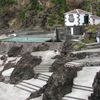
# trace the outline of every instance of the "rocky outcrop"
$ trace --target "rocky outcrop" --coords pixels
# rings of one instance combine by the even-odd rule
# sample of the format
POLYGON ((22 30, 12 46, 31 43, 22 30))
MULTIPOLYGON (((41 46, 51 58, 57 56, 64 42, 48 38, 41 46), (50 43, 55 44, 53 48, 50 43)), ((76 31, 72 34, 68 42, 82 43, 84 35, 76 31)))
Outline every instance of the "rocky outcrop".
POLYGON ((11 48, 10 49, 8 52, 8 56, 11 57, 15 57, 21 54, 21 52, 23 47, 22 44, 19 48, 19 46, 15 46, 11 48))
POLYGON ((7 58, 6 54, 5 56, 4 54, 3 57, 2 55, 0 59, 2 60, 6 60, 7 58))
POLYGON ((93 92, 89 98, 87 99, 90 100, 100 100, 100 71, 98 72, 97 73, 94 79, 93 86, 93 92))
POLYGON ((4 81, 4 78, 1 72, 0 73, 0 82, 4 81))
POLYGON ((34 98, 39 96, 43 93, 44 93, 43 98, 42 100, 62 100, 62 97, 66 94, 71 92, 72 90, 73 83, 73 79, 77 76, 77 68, 74 66, 70 66, 66 64, 67 65, 61 64, 58 66, 62 65, 62 66, 58 68, 58 70, 54 72, 47 82, 47 84, 42 88, 38 91, 34 93, 33 92, 27 100, 31 99, 29 98, 34 98))
POLYGON ((50 68, 50 72, 54 72, 58 70, 58 69, 63 67, 63 65, 67 62, 71 60, 66 58, 67 57, 61 57, 61 56, 57 58, 54 62, 50 68))
POLYGON ((41 62, 41 58, 39 57, 33 56, 28 52, 29 53, 25 53, 22 57, 17 63, 15 66, 15 68, 11 75, 10 79, 10 83, 14 83, 13 84, 20 82, 20 81, 29 79, 33 77, 34 77, 35 74, 34 69, 35 66, 40 64, 41 62))
POLYGON ((45 43, 43 43, 35 47, 33 47, 33 52, 38 51, 44 51, 49 50, 49 45, 45 43))
POLYGON ((73 83, 73 79, 75 78, 77 74, 77 71, 74 66, 73 68, 71 67, 69 67, 65 66, 61 68, 60 67, 58 71, 53 73, 53 74, 50 78, 47 83, 47 87, 44 92, 43 99, 41 100, 61 100, 63 95, 64 95, 71 92, 72 90, 73 83))
POLYGON ((74 57, 71 56, 70 53, 73 49, 72 50, 73 46, 73 42, 72 42, 69 40, 65 42, 62 47, 61 51, 61 55, 55 57, 52 59, 56 59, 54 63, 52 65, 50 69, 50 71, 54 72, 53 73, 52 75, 48 80, 46 85, 38 91, 35 92, 31 94, 29 98, 26 100, 32 99, 30 98, 35 98, 39 96, 43 93, 43 99, 41 100, 62 100, 62 97, 66 94, 70 93, 72 91, 73 81, 74 79, 77 75, 77 71, 80 71, 82 69, 83 65, 78 63, 74 63, 70 61, 77 59, 75 58, 78 58, 76 56, 74 57))
POLYGON ((80 53, 74 53, 76 54, 72 53, 71 52, 71 57, 76 57, 76 59, 84 59, 87 55, 88 57, 88 54, 84 52, 80 53))
POLYGON ((8 69, 13 68, 15 67, 15 63, 8 62, 8 63, 4 65, 4 70, 3 68, 2 73, 3 71, 8 69))
POLYGON ((67 56, 69 53, 69 52, 73 51, 73 42, 71 40, 72 37, 71 36, 67 36, 67 39, 63 44, 61 51, 61 55, 63 56, 67 56))

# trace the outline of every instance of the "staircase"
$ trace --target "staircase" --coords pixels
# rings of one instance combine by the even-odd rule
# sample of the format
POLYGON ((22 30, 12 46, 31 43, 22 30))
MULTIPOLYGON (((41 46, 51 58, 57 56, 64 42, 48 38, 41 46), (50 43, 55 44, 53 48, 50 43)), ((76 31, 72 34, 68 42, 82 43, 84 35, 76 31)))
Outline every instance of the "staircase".
POLYGON ((23 90, 31 93, 36 91, 40 89, 42 87, 47 83, 47 81, 52 74, 53 73, 41 73, 38 78, 39 79, 33 79, 26 81, 24 81, 14 86, 16 87, 23 90))
POLYGON ((37 66, 34 68, 34 71, 37 73, 42 73, 49 72, 49 67, 50 69, 51 65, 43 64, 41 64, 37 66))
POLYGON ((39 64, 41 65, 36 66, 34 69, 34 70, 36 73, 40 73, 49 72, 49 68, 50 68, 52 64, 55 60, 53 59, 52 58, 58 54, 60 54, 58 52, 54 52, 54 50, 50 50, 52 51, 49 50, 47 51, 43 51, 32 53, 33 56, 41 56, 42 60, 43 61, 39 64))

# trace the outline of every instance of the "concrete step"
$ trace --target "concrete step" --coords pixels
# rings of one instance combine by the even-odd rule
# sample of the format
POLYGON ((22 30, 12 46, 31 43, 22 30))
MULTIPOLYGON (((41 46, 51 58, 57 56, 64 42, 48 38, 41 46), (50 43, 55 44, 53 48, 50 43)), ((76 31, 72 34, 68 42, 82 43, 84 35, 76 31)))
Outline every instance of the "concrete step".
POLYGON ((36 91, 36 89, 30 88, 26 86, 20 85, 19 84, 14 86, 20 89, 31 93, 36 91))
POLYGON ((93 89, 92 89, 85 87, 77 86, 73 86, 73 88, 85 91, 88 91, 93 92, 93 89))
MULTIPOLYGON (((40 88, 44 86, 45 84, 40 85, 40 86, 36 84, 36 81, 34 84, 34 81, 30 83, 31 82, 28 82, 24 81, 14 86, 16 87, 23 90, 31 93, 36 91, 40 89, 40 88), (43 85, 43 86, 42 86, 42 85, 43 85)), ((41 82, 43 82, 42 80, 41 82)), ((40 81, 40 80, 39 79, 39 81, 40 81)))
POLYGON ((65 98, 64 96, 62 100, 87 100, 85 99, 79 98, 77 97, 69 96, 65 96, 65 98))
POLYGON ((48 76, 40 75, 38 76, 46 79, 50 79, 49 78, 48 76))
POLYGON ((43 77, 38 77, 38 79, 44 81, 48 81, 48 79, 43 77))
POLYGON ((42 87, 37 85, 36 84, 23 81, 22 83, 29 85, 27 86, 36 87, 38 89, 42 87))
POLYGON ((39 88, 35 86, 32 86, 28 84, 21 82, 23 83, 21 83, 15 86, 19 87, 23 87, 22 88, 34 91, 37 91, 39 88))
POLYGON ((35 70, 36 73, 42 73, 49 72, 49 70, 35 70))
POLYGON ((42 67, 50 67, 52 65, 50 64, 41 64, 39 65, 35 68, 42 67))
POLYGON ((39 79, 45 81, 47 81, 52 74, 50 75, 45 74, 41 73, 40 74, 38 78, 39 79))
POLYGON ((43 76, 47 78, 49 78, 52 74, 49 75, 41 73, 40 74, 39 76, 43 76))
MULTIPOLYGON (((74 93, 77 89, 80 93, 81 90, 82 93, 87 92, 85 93, 89 92, 91 94, 93 91, 92 87, 86 86, 75 84, 74 83, 73 88, 74 90, 72 92, 74 91, 74 93)), ((61 99, 64 100, 87 100, 83 98, 80 97, 82 96, 74 95, 74 96, 70 93, 68 94, 67 94, 61 99), (71 95, 70 96, 70 94, 71 94, 71 95)))
POLYGON ((41 69, 45 70, 47 69, 47 70, 50 68, 37 68, 34 70, 40 70, 38 69, 43 70, 41 69))
POLYGON ((89 89, 92 89, 92 87, 86 86, 75 84, 73 86, 81 87, 89 89))

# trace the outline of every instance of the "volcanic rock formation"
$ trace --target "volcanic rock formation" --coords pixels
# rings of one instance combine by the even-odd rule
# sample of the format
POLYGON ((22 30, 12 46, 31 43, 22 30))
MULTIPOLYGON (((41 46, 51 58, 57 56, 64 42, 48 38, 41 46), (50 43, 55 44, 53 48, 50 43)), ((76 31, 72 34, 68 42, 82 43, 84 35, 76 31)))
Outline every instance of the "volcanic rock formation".
POLYGON ((45 44, 47 43, 43 43, 35 47, 33 47, 33 52, 38 51, 44 51, 49 50, 49 45, 45 44))
POLYGON ((100 71, 98 72, 97 73, 94 79, 93 86, 93 92, 89 98, 87 99, 90 100, 100 100, 100 71))
POLYGON ((30 78, 34 77, 35 74, 34 69, 35 66, 40 64, 41 62, 41 58, 39 57, 33 56, 28 52, 29 53, 25 53, 22 57, 17 63, 15 66, 15 68, 11 75, 10 79, 10 83, 14 83, 14 84, 26 79, 30 79, 30 78))
POLYGON ((11 48, 10 49, 8 52, 8 56, 11 57, 15 57, 21 54, 21 53, 23 46, 21 45, 20 47, 16 46, 15 46, 11 48))

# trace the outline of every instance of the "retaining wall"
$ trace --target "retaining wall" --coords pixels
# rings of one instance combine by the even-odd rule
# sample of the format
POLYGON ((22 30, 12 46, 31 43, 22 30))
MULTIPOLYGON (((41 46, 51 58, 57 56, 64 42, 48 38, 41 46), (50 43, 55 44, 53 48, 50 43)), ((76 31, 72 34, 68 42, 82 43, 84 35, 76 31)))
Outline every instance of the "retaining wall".
MULTIPOLYGON (((0 42, 0 54, 4 54, 8 52, 9 49, 14 46, 19 46, 23 45, 23 52, 32 51, 34 46, 36 46, 42 43, 25 43, 11 42, 0 42)), ((62 42, 44 42, 49 45, 49 49, 52 50, 60 49, 60 48, 62 44, 62 42)))

